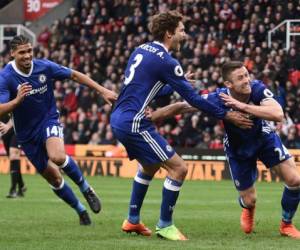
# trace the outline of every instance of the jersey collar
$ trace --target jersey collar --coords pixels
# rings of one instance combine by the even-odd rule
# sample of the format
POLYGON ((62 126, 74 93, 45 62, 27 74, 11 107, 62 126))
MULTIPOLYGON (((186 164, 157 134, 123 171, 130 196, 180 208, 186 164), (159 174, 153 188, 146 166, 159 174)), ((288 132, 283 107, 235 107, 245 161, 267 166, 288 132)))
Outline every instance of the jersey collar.
POLYGON ((167 53, 168 51, 168 50, 164 44, 157 41, 154 41, 153 43, 158 45, 162 47, 166 50, 167 53))
MULTIPOLYGON (((227 94, 232 97, 232 96, 229 89, 227 87, 226 91, 227 89, 227 94)), ((247 102, 244 103, 248 104, 249 103, 251 95, 249 95, 249 97, 247 101, 247 102)))
POLYGON ((8 63, 11 64, 16 73, 17 73, 22 76, 25 77, 30 77, 32 73, 33 69, 33 60, 31 63, 31 68, 28 74, 25 73, 21 71, 17 68, 15 60, 12 61, 8 63))

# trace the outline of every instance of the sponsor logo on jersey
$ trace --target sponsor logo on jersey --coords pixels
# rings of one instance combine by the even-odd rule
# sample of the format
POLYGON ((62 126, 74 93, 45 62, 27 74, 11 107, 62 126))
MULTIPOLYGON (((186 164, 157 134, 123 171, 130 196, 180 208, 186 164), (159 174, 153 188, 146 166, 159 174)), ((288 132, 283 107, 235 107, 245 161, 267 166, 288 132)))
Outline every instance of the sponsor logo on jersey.
POLYGON ((36 89, 32 89, 27 95, 27 96, 34 95, 38 93, 40 94, 44 94, 47 90, 47 85, 45 85, 41 87, 36 89))

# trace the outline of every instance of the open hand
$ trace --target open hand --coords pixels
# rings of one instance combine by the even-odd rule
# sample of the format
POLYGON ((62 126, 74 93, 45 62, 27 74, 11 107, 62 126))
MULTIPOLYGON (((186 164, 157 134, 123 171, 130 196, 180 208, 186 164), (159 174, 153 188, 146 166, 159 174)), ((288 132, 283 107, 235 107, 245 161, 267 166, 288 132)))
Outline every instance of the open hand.
POLYGON ((196 79, 194 79, 194 75, 196 75, 190 71, 189 71, 185 74, 185 78, 194 86, 195 82, 196 84, 196 79))
POLYGON ((153 109, 149 107, 146 108, 144 113, 146 118, 150 120, 152 120, 153 109))
POLYGON ((1 135, 2 135, 6 134, 11 127, 10 125, 2 122, 0 122, 0 131, 1 135))
POLYGON ((251 120, 247 114, 242 113, 238 111, 230 111, 226 113, 225 120, 226 120, 231 123, 240 128, 245 129, 251 129, 253 126, 254 125, 252 120, 251 120))
POLYGON ((109 103, 107 104, 112 105, 112 102, 115 102, 117 100, 118 96, 115 92, 104 88, 101 94, 106 103, 109 103))
POLYGON ((239 101, 228 95, 224 93, 221 93, 220 96, 223 101, 224 101, 225 105, 234 109, 242 111, 244 110, 247 104, 244 103, 239 101))

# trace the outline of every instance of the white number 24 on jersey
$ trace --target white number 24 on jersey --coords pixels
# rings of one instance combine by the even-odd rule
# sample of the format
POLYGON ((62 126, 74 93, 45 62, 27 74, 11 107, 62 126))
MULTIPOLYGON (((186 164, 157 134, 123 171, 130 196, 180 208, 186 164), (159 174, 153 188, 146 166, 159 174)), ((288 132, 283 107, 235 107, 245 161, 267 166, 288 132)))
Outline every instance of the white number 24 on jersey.
POLYGON ((127 85, 131 82, 134 76, 135 72, 135 70, 141 62, 143 58, 143 55, 141 54, 137 54, 134 58, 133 60, 134 62, 130 67, 129 69, 130 73, 128 77, 125 77, 125 79, 124 84, 127 85))

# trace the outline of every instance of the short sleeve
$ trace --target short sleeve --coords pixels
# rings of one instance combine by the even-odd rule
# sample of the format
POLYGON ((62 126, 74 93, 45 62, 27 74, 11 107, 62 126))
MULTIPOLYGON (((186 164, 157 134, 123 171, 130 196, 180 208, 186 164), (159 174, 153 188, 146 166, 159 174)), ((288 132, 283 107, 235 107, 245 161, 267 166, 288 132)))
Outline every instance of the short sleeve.
POLYGON ((252 90, 252 99, 254 103, 254 104, 258 105, 264 101, 268 100, 269 99, 274 99, 274 95, 266 86, 263 82, 259 81, 253 81, 252 90))
POLYGON ((71 77, 72 71, 71 69, 57 64, 51 61, 47 60, 47 66, 51 68, 52 75, 52 79, 61 80, 63 80, 71 77))
POLYGON ((8 86, 8 82, 6 81, 4 77, 0 76, 0 103, 6 103, 10 101, 10 92, 8 86))

